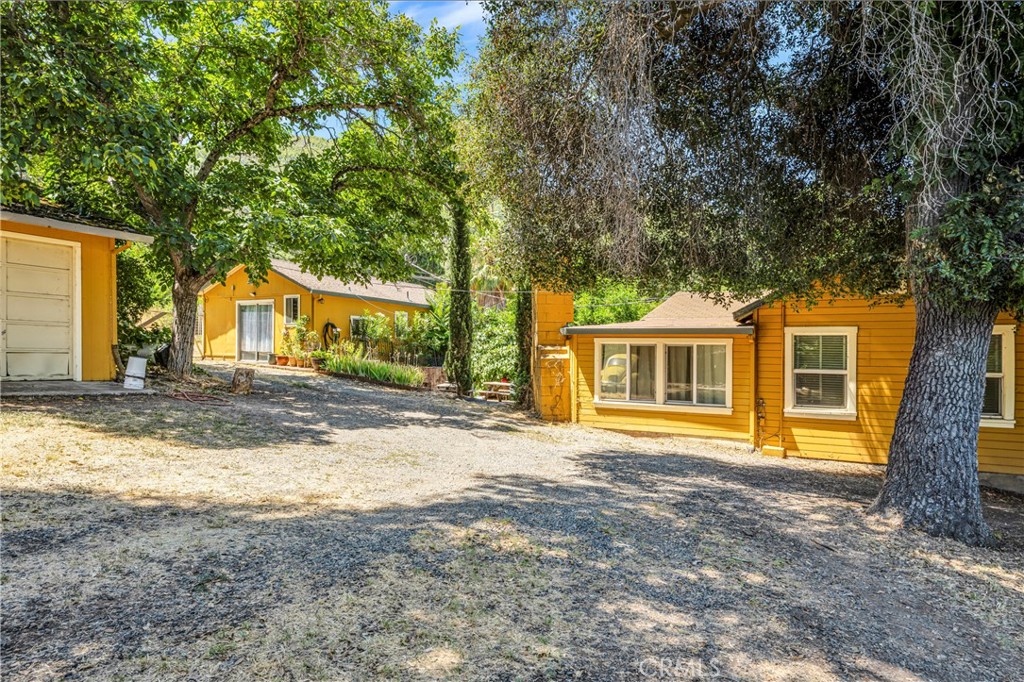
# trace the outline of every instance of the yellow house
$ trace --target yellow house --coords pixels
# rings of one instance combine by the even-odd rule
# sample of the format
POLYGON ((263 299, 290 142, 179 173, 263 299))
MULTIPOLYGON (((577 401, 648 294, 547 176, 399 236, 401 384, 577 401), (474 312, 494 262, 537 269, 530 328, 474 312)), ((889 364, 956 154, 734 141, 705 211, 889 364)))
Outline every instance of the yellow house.
MULTIPOLYGON (((746 442, 764 454, 884 464, 914 341, 915 317, 914 305, 870 304, 864 299, 840 299, 811 307, 741 301, 719 305, 688 293, 676 294, 640 321, 622 324, 571 327, 571 306, 566 307, 566 295, 538 294, 537 309, 549 312, 554 304, 564 320, 560 339, 545 339, 546 355, 559 343, 567 350, 564 371, 543 364, 538 372, 542 385, 568 385, 569 409, 557 415, 543 399, 552 392, 541 387, 539 406, 545 416, 616 430, 661 433, 746 442)), ((1013 319, 1004 314, 997 319, 990 350, 978 451, 980 471, 990 475, 1024 474, 1024 342, 1013 319)))
POLYGON ((282 354, 283 331, 292 327, 300 316, 307 316, 310 325, 322 338, 327 324, 336 327, 343 338, 349 338, 366 311, 385 315, 392 324, 411 323, 414 315, 429 307, 428 299, 429 289, 413 283, 386 283, 376 280, 364 285, 346 283, 332 277, 318 278, 304 271, 295 263, 273 258, 266 282, 255 285, 250 284, 245 266, 235 267, 222 283, 211 284, 202 291, 196 340, 203 357, 241 361, 265 361, 269 354, 282 354))
POLYGON ((116 253, 126 247, 117 245, 118 240, 152 243, 152 238, 135 232, 124 226, 81 217, 44 204, 41 208, 2 207, 0 215, 0 381, 34 380, 106 381, 116 378, 114 347, 117 343, 116 310, 116 253))

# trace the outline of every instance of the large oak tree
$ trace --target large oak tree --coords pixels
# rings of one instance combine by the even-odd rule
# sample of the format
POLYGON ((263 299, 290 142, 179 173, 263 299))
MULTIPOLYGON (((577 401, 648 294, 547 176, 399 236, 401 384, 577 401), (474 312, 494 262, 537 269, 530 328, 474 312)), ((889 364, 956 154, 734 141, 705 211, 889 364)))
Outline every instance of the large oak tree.
POLYGON ((270 0, 229 2, 2 3, 3 201, 31 204, 41 199, 106 213, 132 222, 156 237, 155 248, 173 267, 174 336, 170 369, 179 376, 191 371, 197 296, 202 287, 243 263, 257 279, 265 273, 272 253, 286 253, 317 274, 329 273, 346 280, 399 277, 406 272, 405 256, 424 237, 446 229, 443 208, 455 193, 452 119, 456 92, 450 78, 456 63, 456 34, 436 27, 425 32, 408 17, 391 14, 386 3, 363 0, 270 0), (328 143, 296 145, 315 134, 328 139, 328 143))
POLYGON ((886 480, 873 508, 899 514, 909 526, 976 544, 992 541, 981 512, 976 456, 985 360, 997 312, 1024 313, 1024 36, 1024 7, 1019 3, 709 1, 705 2, 579 2, 491 2, 488 38, 477 73, 477 115, 490 134, 491 172, 502 198, 525 218, 508 222, 511 255, 540 279, 573 288, 605 272, 638 273, 706 293, 811 300, 849 294, 915 301, 917 335, 890 448, 886 480))

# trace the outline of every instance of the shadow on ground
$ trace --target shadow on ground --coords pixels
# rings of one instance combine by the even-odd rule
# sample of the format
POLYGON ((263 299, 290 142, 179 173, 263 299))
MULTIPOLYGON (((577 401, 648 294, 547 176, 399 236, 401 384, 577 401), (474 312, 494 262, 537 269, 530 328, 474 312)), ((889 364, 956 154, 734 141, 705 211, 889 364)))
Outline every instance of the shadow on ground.
MULTIPOLYGON (((247 678, 432 677, 507 679, 631 679, 673 666, 744 679, 1009 679, 1024 666, 1021 644, 1008 621, 984 622, 970 600, 990 600, 1015 609, 1024 604, 1019 555, 968 550, 923 538, 871 527, 857 511, 876 491, 874 478, 771 470, 698 458, 591 452, 580 456, 591 482, 572 485, 524 476, 480 479, 478 486, 457 499, 363 513, 272 504, 231 506, 150 498, 132 501, 80 491, 4 493, 5 515, 42 519, 3 538, 4 563, 8 578, 3 634, 5 679, 35 679, 53 676, 247 678), (70 522, 50 526, 44 519, 57 512, 70 522)), ((1019 548, 1022 507, 1010 501, 1011 516, 995 524, 1019 548)))

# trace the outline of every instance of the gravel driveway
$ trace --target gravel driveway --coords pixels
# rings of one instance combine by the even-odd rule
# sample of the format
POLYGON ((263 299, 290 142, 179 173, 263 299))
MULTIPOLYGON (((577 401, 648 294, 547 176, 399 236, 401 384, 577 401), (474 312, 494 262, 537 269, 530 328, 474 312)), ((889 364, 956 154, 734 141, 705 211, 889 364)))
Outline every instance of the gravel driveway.
POLYGON ((740 448, 540 424, 503 407, 464 404, 431 395, 389 390, 289 371, 260 368, 255 393, 218 407, 159 396, 4 403, 0 441, 3 456, 2 675, 5 680, 87 679, 298 680, 429 679, 732 680, 1019 680, 1024 669, 1024 499, 986 493, 987 516, 1005 543, 1002 551, 978 550, 900 530, 860 513, 880 485, 878 470, 833 463, 762 458, 740 448))

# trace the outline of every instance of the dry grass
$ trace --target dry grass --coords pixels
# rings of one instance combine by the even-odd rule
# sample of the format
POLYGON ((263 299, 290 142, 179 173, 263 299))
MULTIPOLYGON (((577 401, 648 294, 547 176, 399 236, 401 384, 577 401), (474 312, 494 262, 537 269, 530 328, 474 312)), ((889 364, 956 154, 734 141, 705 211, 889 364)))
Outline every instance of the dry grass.
POLYGON ((987 495, 988 516, 1006 543, 1002 551, 979 550, 894 529, 860 513, 879 484, 875 472, 853 466, 764 459, 730 448, 540 425, 504 410, 483 409, 439 399, 278 372, 257 383, 258 392, 220 409, 156 397, 5 405, 0 423, 3 458, 3 676, 12 681, 88 677, 107 679, 683 679, 710 675, 743 680, 1012 680, 1024 666, 1024 504, 1019 497, 987 495))

